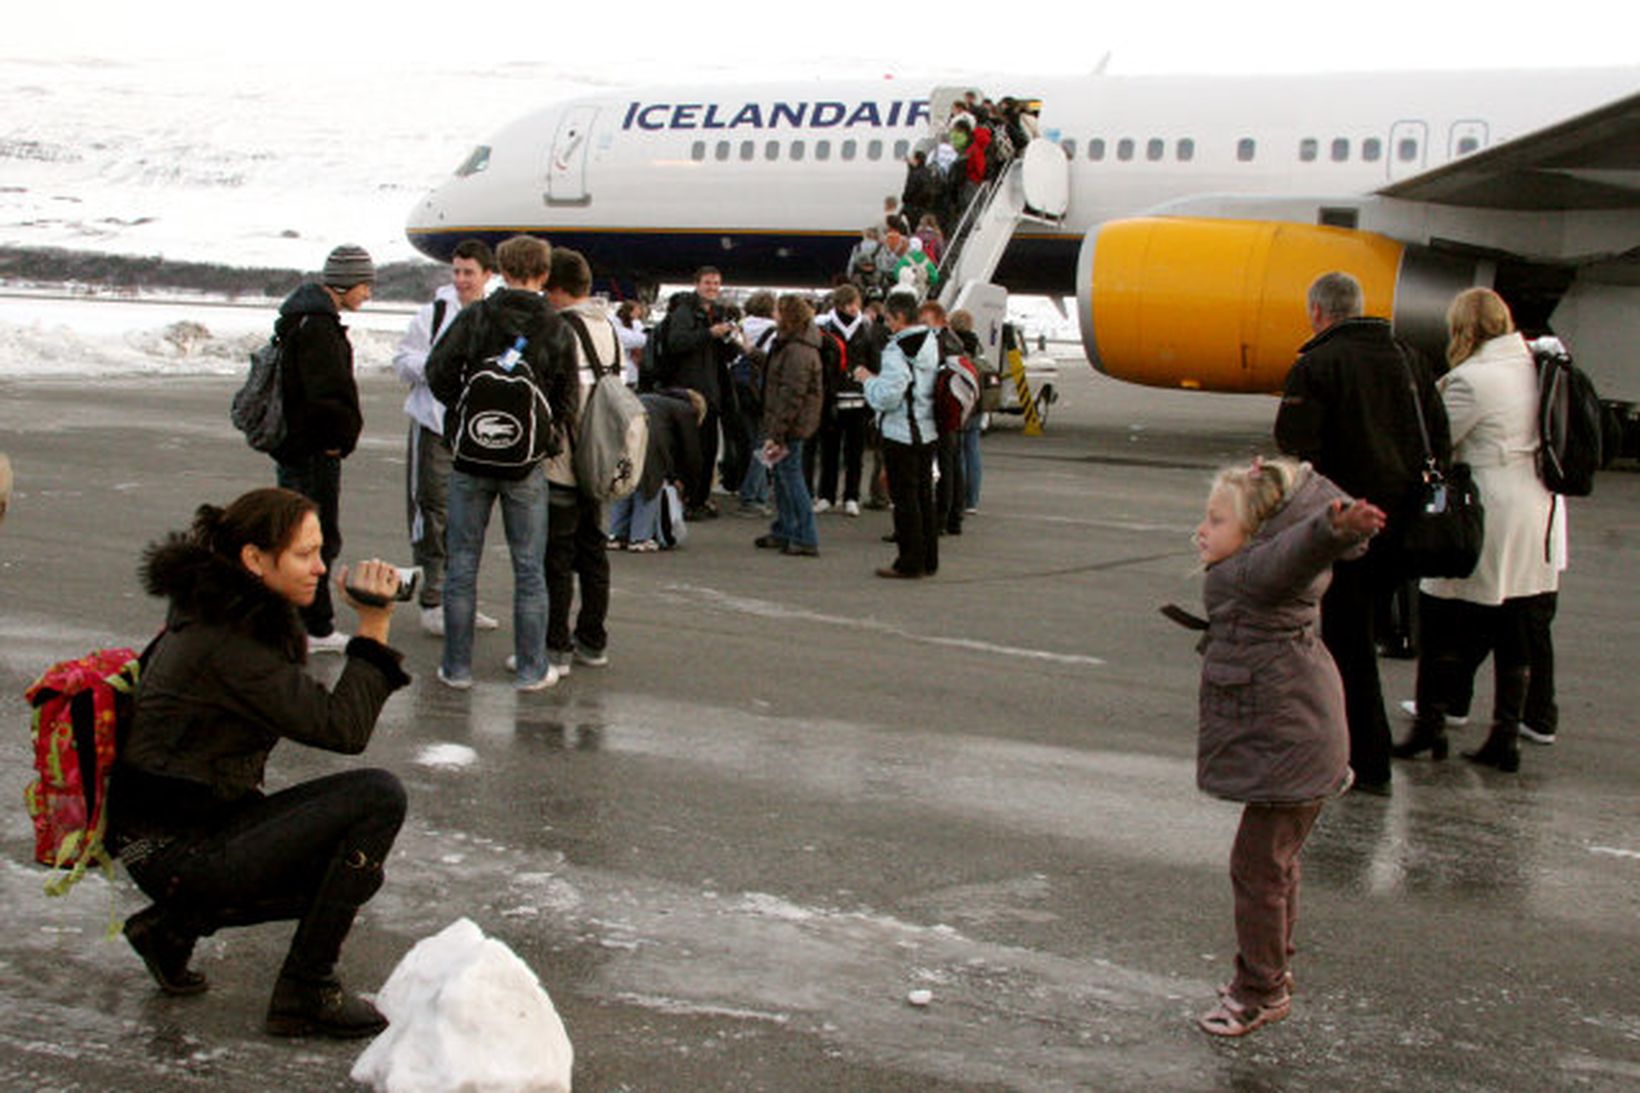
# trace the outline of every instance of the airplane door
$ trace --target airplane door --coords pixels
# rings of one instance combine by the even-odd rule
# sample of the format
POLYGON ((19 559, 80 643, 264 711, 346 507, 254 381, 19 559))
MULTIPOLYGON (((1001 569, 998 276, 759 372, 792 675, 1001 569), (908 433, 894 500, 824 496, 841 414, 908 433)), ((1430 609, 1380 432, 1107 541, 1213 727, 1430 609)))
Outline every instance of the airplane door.
POLYGON ((1427 158, 1428 132, 1426 123, 1419 121, 1399 121, 1392 126, 1388 152, 1388 175, 1391 180, 1399 180, 1419 174, 1424 170, 1427 158))
POLYGON ((586 184, 586 166, 592 126, 599 108, 595 105, 578 105, 567 110, 561 120, 549 154, 545 200, 548 205, 589 205, 592 199, 586 184))

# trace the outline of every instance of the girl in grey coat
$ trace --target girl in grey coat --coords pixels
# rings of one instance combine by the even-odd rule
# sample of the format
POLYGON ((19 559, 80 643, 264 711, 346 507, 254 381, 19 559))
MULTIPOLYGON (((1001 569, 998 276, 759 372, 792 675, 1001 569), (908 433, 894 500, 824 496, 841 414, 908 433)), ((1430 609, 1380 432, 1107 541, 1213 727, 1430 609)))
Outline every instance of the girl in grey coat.
POLYGON ((1287 1016, 1291 1009, 1289 959, 1297 913, 1299 854, 1326 797, 1345 791, 1351 782, 1343 693, 1339 674, 1319 635, 1319 607, 1335 559, 1361 553, 1368 538, 1384 526, 1384 513, 1366 501, 1350 499, 1307 464, 1283 459, 1222 470, 1216 477, 1195 540, 1206 571, 1204 597, 1208 618, 1200 696, 1198 785, 1206 793, 1245 804, 1230 863, 1238 944, 1235 978, 1220 991, 1220 1005, 1199 1019, 1200 1028, 1213 1035, 1238 1036, 1287 1016))

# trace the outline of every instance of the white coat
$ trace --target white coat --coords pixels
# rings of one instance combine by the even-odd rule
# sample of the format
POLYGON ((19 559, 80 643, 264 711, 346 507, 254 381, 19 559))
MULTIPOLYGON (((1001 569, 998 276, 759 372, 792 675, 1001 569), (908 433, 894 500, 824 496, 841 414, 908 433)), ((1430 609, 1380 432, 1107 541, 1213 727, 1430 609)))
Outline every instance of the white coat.
POLYGON ((1546 489, 1536 474, 1535 455, 1539 444, 1536 369, 1529 348, 1517 332, 1489 340, 1438 382, 1450 424, 1454 460, 1470 464, 1485 511, 1483 548, 1476 569, 1467 579, 1425 579, 1421 590, 1440 598, 1496 605, 1507 599, 1558 590, 1559 572, 1566 565, 1565 502, 1546 489))

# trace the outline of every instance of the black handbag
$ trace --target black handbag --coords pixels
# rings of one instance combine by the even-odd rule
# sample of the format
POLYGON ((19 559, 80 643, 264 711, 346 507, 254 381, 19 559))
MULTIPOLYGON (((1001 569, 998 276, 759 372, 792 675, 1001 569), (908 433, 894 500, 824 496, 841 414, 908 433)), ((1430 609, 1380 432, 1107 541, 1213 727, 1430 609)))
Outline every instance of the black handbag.
POLYGON ((1408 573, 1416 577, 1463 578, 1473 573, 1480 556, 1484 535, 1484 509, 1469 466, 1458 461, 1442 472, 1431 448, 1416 380, 1403 352, 1402 361, 1414 399, 1426 462, 1420 476, 1417 505, 1404 536, 1404 549, 1408 573))

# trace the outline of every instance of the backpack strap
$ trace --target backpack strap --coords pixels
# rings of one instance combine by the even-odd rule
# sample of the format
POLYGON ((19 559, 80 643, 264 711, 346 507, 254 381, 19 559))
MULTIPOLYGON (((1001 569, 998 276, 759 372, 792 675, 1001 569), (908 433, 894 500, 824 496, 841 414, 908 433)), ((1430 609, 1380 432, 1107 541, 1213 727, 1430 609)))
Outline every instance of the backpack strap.
MULTIPOLYGON (((592 342, 589 330, 581 316, 571 311, 566 310, 558 313, 575 332, 595 376, 611 375, 619 372, 620 362, 619 356, 610 366, 605 366, 599 356, 592 342)), ((616 342, 619 347, 618 336, 616 342)))
POLYGON ((433 306, 432 317, 429 338, 429 345, 435 342, 442 327, 448 306, 448 300, 442 296, 435 299, 433 306))

